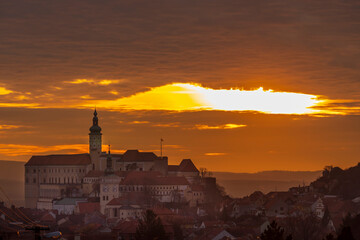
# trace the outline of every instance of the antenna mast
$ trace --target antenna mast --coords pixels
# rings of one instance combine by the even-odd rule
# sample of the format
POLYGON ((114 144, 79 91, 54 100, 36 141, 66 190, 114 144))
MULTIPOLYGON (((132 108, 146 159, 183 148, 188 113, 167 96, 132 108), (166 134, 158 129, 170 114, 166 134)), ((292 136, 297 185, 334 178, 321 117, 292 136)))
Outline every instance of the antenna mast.
POLYGON ((162 159, 162 142, 164 141, 161 137, 160 142, 160 155, 162 159))

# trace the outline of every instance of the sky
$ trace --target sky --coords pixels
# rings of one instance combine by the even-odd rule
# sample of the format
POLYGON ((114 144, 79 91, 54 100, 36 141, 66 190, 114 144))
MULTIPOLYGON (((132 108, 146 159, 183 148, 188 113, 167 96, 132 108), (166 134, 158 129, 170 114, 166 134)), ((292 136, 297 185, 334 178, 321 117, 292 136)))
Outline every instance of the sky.
POLYGON ((303 0, 262 0, 244 1, 240 0, 158 1, 135 0, 131 1, 80 1, 0 1, 0 160, 27 161, 32 155, 88 152, 88 134, 95 105, 99 114, 99 123, 103 130, 103 145, 111 144, 113 151, 119 153, 131 148, 160 154, 160 138, 164 139, 163 153, 169 157, 169 164, 176 164, 186 158, 191 158, 198 167, 205 167, 212 171, 253 172, 268 170, 319 170, 328 165, 347 167, 358 164, 360 148, 360 2, 353 0, 303 0))

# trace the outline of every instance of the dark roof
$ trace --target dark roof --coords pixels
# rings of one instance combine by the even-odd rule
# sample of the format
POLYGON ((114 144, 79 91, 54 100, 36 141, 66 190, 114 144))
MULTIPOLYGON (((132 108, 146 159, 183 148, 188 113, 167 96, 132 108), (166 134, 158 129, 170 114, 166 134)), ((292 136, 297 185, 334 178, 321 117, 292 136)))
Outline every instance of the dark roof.
POLYGON ((143 192, 130 192, 119 198, 114 198, 106 204, 110 206, 113 205, 117 206, 119 205, 123 206, 138 205, 144 205, 147 200, 146 198, 146 194, 143 192))
POLYGON ((184 176, 161 176, 160 172, 152 171, 131 171, 125 178, 121 184, 122 185, 189 185, 189 183, 184 176))
MULTIPOLYGON (((100 170, 92 170, 88 172, 85 176, 86 177, 90 177, 97 178, 101 177, 105 175, 105 172, 100 170)), ((114 173, 114 174, 120 177, 124 177, 127 173, 126 171, 117 171, 115 172, 114 173)))
POLYGON ((179 168, 179 165, 168 165, 168 171, 173 172, 177 172, 179 168))
POLYGON ((178 171, 183 172, 199 172, 198 170, 193 163, 191 159, 185 159, 180 163, 178 171))
POLYGON ((129 172, 121 184, 122 185, 142 185, 145 183, 149 184, 149 183, 153 182, 153 179, 160 175, 160 172, 154 171, 132 171, 130 172, 129 172))
POLYGON ((119 231, 124 234, 135 234, 138 225, 138 221, 134 220, 130 220, 132 221, 122 221, 118 223, 119 224, 112 229, 119 231))
POLYGON ((78 202, 79 212, 80 214, 89 213, 95 212, 96 211, 100 211, 100 203, 98 202, 80 202, 79 204, 78 202))
POLYGON ((26 166, 32 166, 53 165, 86 165, 91 164, 90 154, 65 154, 63 155, 50 155, 36 156, 32 156, 29 161, 24 165, 26 166))
POLYGON ((151 162, 159 159, 158 155, 157 157, 153 152, 140 152, 137 150, 128 150, 122 155, 121 160, 121 161, 130 162, 151 162))

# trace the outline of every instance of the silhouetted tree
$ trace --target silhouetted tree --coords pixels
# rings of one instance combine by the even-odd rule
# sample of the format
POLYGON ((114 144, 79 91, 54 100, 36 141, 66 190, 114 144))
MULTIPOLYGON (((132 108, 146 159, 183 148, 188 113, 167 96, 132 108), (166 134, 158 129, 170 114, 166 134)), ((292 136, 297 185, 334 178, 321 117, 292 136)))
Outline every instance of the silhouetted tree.
POLYGON ((293 234, 293 238, 296 240, 317 240, 322 238, 323 236, 321 223, 317 217, 312 213, 311 214, 296 216, 288 217, 284 223, 284 227, 287 233, 289 233, 293 234))
POLYGON ((147 210, 143 217, 143 220, 139 219, 139 224, 137 229, 135 238, 138 240, 155 240, 153 239, 160 240, 168 240, 168 238, 166 235, 164 227, 162 224, 161 219, 151 210, 147 210))
MULTIPOLYGON (((261 234, 260 239, 263 240, 284 240, 284 236, 283 238, 284 233, 284 229, 277 225, 276 221, 272 221, 268 226, 266 230, 261 234)), ((290 235, 286 237, 286 240, 292 240, 292 236, 290 235)))
POLYGON ((355 239, 352 234, 351 229, 349 226, 345 226, 347 227, 343 227, 340 234, 339 235, 337 239, 338 240, 355 240, 355 239))
POLYGON ((335 237, 330 233, 328 234, 327 234, 325 238, 322 240, 335 240, 335 237))
POLYGON ((179 224, 175 223, 173 226, 174 235, 174 239, 177 240, 183 240, 184 238, 182 230, 179 224))

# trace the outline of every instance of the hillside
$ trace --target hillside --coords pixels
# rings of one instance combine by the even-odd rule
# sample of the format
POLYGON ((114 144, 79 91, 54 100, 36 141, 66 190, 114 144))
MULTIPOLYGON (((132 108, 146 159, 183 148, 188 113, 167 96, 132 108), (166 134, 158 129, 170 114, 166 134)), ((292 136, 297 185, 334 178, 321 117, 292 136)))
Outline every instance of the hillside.
POLYGON ((271 191, 287 191, 291 187, 305 184, 307 185, 318 178, 321 174, 321 171, 262 171, 264 172, 250 173, 242 173, 220 172, 214 172, 213 176, 217 178, 218 183, 223 186, 228 194, 233 197, 243 197, 249 195, 255 191, 260 191, 264 193, 267 193, 271 191))
POLYGON ((333 166, 326 167, 322 174, 317 180, 311 183, 311 186, 317 191, 324 194, 337 195, 341 196, 345 199, 352 199, 360 196, 360 188, 357 187, 360 185, 360 163, 357 165, 344 170, 338 167, 331 167, 333 166))

